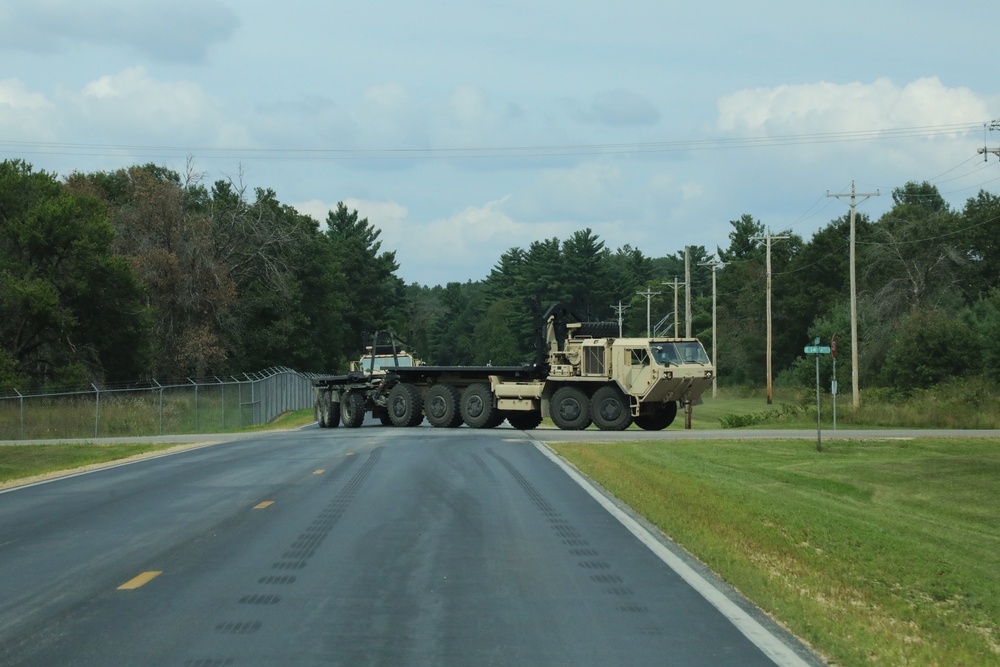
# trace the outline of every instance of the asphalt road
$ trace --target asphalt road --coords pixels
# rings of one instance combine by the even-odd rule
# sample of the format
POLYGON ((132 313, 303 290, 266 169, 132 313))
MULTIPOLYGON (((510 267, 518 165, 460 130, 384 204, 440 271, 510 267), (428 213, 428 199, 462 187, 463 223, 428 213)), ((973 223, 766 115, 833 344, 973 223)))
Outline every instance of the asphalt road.
POLYGON ((264 434, 0 493, 0 664, 7 665, 574 665, 798 665, 818 662, 751 608, 596 491, 582 484, 526 433, 510 430, 370 428, 264 434))

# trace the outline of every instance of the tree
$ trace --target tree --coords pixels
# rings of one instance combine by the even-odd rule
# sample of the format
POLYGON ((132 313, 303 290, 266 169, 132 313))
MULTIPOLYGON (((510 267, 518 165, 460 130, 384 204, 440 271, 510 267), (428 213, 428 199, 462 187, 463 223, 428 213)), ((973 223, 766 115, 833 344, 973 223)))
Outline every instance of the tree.
POLYGON ((148 305, 152 311, 154 348, 150 370, 154 376, 204 376, 211 369, 220 367, 228 356, 229 344, 225 337, 223 322, 229 307, 237 297, 237 287, 226 264, 213 252, 215 231, 212 219, 205 207, 205 192, 193 182, 185 189, 178 174, 153 165, 118 170, 112 174, 74 175, 68 182, 73 191, 95 193, 105 201, 109 218, 115 231, 115 251, 126 258, 145 288, 148 305))
POLYGON ((357 341, 350 347, 356 354, 361 352, 361 333, 388 328, 397 316, 396 309, 403 304, 403 282, 394 274, 399 267, 395 259, 395 251, 381 252, 380 231, 368 222, 367 218, 360 218, 357 210, 349 211, 343 203, 338 203, 337 208, 328 212, 326 234, 331 243, 336 267, 343 278, 343 294, 346 309, 343 313, 344 333, 357 341))
POLYGON ((145 311, 140 287, 127 262, 112 255, 113 230, 96 198, 69 192, 53 175, 35 171, 27 163, 16 160, 0 162, 0 349, 0 372, 8 381, 28 377, 35 386, 51 382, 74 383, 122 379, 141 373, 147 352, 145 311))

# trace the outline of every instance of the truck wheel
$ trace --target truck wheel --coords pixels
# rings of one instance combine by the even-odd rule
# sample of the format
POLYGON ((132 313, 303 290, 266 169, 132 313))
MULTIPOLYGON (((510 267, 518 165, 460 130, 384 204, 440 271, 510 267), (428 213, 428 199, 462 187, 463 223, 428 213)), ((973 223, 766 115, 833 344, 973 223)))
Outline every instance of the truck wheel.
POLYGON ((591 420, 589 400, 586 394, 578 387, 566 386, 557 390, 553 395, 551 403, 550 416, 557 427, 566 430, 581 430, 590 425, 591 420))
POLYGON ((671 401, 655 412, 646 414, 641 414, 634 418, 634 422, 643 430, 662 430, 668 427, 675 419, 677 412, 677 402, 671 401))
POLYGON ((419 425, 423 420, 423 415, 420 394, 415 386, 405 383, 398 383, 390 392, 388 398, 388 408, 389 416, 393 424, 398 427, 407 427, 419 425))
POLYGON ((326 411, 326 428, 335 428, 339 426, 341 422, 341 404, 338 402, 332 402, 326 411))
POLYGON ((461 395, 460 404, 461 419, 471 428, 491 428, 497 426, 502 421, 502 417, 497 422, 498 411, 494 403, 493 395, 488 385, 481 383, 468 386, 461 395))
POLYGON ((534 429, 541 423, 542 419, 540 411, 533 410, 531 411, 510 411, 506 412, 506 419, 513 428, 521 430, 530 430, 534 429))
POLYGON ((387 409, 378 407, 373 410, 373 416, 379 419, 381 425, 386 426, 393 426, 392 421, 388 412, 387 409))
POLYGON ((460 395, 457 389, 451 384, 436 384, 427 391, 424 403, 424 412, 429 423, 436 427, 455 428, 463 422, 459 406, 460 400, 460 395))
POLYGON ((616 386, 606 385, 598 389, 594 394, 591 400, 592 419, 599 429, 610 431, 618 431, 626 429, 633 422, 627 399, 616 386))
POLYGON ((348 428, 355 428, 360 427, 363 422, 365 413, 365 403, 364 398, 361 393, 354 391, 350 391, 343 395, 340 405, 340 415, 344 426, 348 428))

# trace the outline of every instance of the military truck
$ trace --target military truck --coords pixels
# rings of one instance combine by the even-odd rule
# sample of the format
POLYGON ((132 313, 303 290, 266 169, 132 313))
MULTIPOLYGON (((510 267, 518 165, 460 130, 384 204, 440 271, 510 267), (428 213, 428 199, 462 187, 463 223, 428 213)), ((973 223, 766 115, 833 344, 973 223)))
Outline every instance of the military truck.
POLYGON ((696 401, 711 384, 714 370, 702 345, 696 338, 617 338, 617 324, 580 322, 564 305, 556 305, 545 314, 535 362, 516 366, 437 366, 420 364, 413 356, 397 348, 395 337, 384 332, 376 335, 366 355, 344 376, 321 377, 314 381, 317 421, 321 427, 359 427, 369 412, 385 425, 416 426, 426 420, 435 427, 493 428, 506 421, 516 429, 534 429, 547 417, 560 429, 580 430, 593 424, 603 430, 624 430, 633 423, 645 430, 663 430, 675 420, 679 404, 696 401))

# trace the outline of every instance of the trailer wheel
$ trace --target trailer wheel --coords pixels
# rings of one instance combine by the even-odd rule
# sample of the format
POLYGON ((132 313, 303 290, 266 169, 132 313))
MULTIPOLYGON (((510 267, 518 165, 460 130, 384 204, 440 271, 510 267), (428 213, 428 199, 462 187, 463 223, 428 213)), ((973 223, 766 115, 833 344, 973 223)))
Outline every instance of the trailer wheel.
POLYGON ((344 426, 348 428, 355 428, 360 427, 363 422, 365 413, 365 402, 362 394, 355 391, 350 391, 343 395, 340 405, 340 415, 344 426))
POLYGON ((674 420, 678 410, 676 402, 671 401, 663 405, 663 407, 652 413, 642 414, 634 417, 634 421, 642 430, 662 430, 668 427, 674 420))
POLYGON ((592 419, 599 429, 610 431, 618 431, 626 429, 633 422, 627 399, 617 387, 608 385, 598 388, 591 400, 592 419))
POLYGON ((496 420, 499 413, 494 403, 494 398, 489 386, 483 383, 471 384, 461 395, 460 404, 461 419, 471 428, 491 428, 499 425, 502 419, 496 420))
POLYGON ((566 430, 582 430, 591 424, 591 418, 589 400, 585 392, 576 387, 566 386, 559 389, 553 394, 550 411, 550 416, 557 427, 566 430))
POLYGON ((463 422, 460 410, 460 393, 452 384, 435 384, 427 392, 424 402, 424 413, 429 423, 436 427, 455 428, 463 422))
POLYGON ((326 410, 326 423, 325 427, 330 428, 335 428, 339 426, 341 422, 341 404, 338 402, 332 402, 326 410))
POLYGON ((392 426, 393 424, 387 409, 378 407, 373 410, 373 416, 379 419, 382 426, 392 426))
POLYGON ((398 427, 418 426, 423 420, 423 415, 420 394, 415 386, 405 383, 398 383, 390 392, 388 398, 388 408, 389 416, 393 424, 398 427))
POLYGON ((530 430, 534 429, 541 423, 542 419, 540 411, 536 410, 530 411, 506 411, 506 418, 513 428, 521 430, 530 430))

